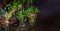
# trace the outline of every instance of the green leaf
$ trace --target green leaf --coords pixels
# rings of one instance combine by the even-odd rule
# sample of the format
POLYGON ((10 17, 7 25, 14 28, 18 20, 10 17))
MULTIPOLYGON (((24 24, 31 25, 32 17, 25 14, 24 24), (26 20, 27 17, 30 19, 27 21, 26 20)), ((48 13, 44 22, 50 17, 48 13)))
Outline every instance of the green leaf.
POLYGON ((6 12, 7 11, 1 10, 0 13, 0 15, 4 15, 6 12))

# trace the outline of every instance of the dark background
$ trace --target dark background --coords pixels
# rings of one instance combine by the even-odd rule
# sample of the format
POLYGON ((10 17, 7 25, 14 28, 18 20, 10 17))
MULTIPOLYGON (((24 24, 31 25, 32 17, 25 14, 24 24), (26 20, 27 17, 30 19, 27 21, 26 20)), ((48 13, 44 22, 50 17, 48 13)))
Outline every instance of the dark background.
POLYGON ((33 5, 34 5, 39 8, 39 10, 42 12, 37 14, 39 15, 36 17, 38 17, 36 23, 36 30, 39 31, 60 31, 60 0, 34 0, 33 5), (37 27, 38 27, 38 28, 37 29, 37 27))

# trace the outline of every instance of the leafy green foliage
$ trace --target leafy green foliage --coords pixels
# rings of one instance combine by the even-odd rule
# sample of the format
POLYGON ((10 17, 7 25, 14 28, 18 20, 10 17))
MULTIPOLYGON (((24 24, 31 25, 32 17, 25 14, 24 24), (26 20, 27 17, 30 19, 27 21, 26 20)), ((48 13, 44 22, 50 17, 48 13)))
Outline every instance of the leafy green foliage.
POLYGON ((17 12, 16 13, 17 18, 22 21, 26 21, 27 20, 26 16, 27 17, 30 19, 28 20, 32 23, 34 23, 35 17, 36 16, 33 16, 29 17, 27 16, 31 16, 29 15, 38 13, 38 9, 33 7, 30 7, 32 8, 28 8, 27 10, 20 10, 17 12))
POLYGON ((15 14, 16 9, 19 8, 20 8, 21 4, 18 4, 18 0, 13 0, 12 5, 11 3, 7 4, 5 8, 7 9, 8 7, 8 10, 5 15, 7 21, 8 20, 11 18, 11 17, 14 12, 15 14))
POLYGON ((0 16, 4 15, 6 12, 7 11, 1 10, 0 12, 0 16))
POLYGON ((33 0, 29 0, 29 4, 32 4, 33 0))
POLYGON ((30 4, 32 4, 33 0, 28 0, 26 1, 26 0, 13 0, 12 4, 10 3, 5 6, 5 9, 1 11, 0 11, 0 15, 2 15, 5 14, 6 20, 9 20, 12 17, 12 14, 14 14, 15 13, 17 19, 20 20, 21 22, 24 22, 27 21, 27 18, 26 17, 28 17, 29 18, 29 23, 30 23, 30 25, 34 25, 35 22, 36 15, 34 15, 38 13, 38 9, 30 4), (26 4, 29 7, 26 10, 24 9, 24 4, 26 4), (4 10, 7 10, 7 11, 4 11, 4 10), (26 3, 27 2, 27 3, 26 3), (3 12, 3 13, 2 13, 3 12), (16 13, 15 13, 16 12, 16 13))

